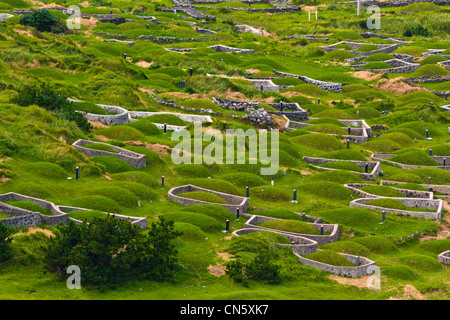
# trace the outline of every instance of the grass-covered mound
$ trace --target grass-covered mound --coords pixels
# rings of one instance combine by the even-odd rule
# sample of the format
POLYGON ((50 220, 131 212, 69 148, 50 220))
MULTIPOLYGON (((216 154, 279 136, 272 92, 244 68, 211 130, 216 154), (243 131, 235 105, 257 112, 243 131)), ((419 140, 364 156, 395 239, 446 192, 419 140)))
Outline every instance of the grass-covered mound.
POLYGON ((424 241, 417 246, 418 249, 427 253, 430 253, 436 256, 445 251, 450 250, 450 239, 440 239, 436 240, 424 241))
POLYGON ((107 187, 93 188, 84 191, 85 195, 98 195, 110 198, 111 199, 118 203, 122 206, 132 208, 138 206, 138 202, 139 200, 134 193, 123 188, 119 187, 115 187, 109 186, 111 187, 107 187))
POLYGON ((428 189, 419 184, 411 183, 402 183, 398 184, 391 185, 391 187, 393 187, 403 189, 413 190, 422 191, 428 191, 428 189))
POLYGON ((147 139, 143 133, 139 130, 132 126, 139 126, 141 125, 132 124, 137 122, 132 122, 126 125, 120 125, 112 127, 96 129, 95 133, 106 137, 110 139, 121 141, 146 141, 147 139))
POLYGON ((174 224, 175 230, 182 233, 178 238, 188 241, 201 241, 206 239, 207 237, 205 233, 198 227, 190 223, 182 222, 175 222, 174 224))
POLYGON ((428 178, 429 176, 431 180, 431 184, 449 184, 450 180, 450 172, 442 169, 436 168, 428 168, 424 167, 422 168, 418 168, 409 170, 408 172, 415 175, 420 177, 422 181, 422 183, 428 183, 428 178))
POLYGON ((364 246, 374 253, 385 254, 391 253, 397 251, 398 249, 394 243, 388 239, 384 237, 378 236, 369 236, 365 237, 359 237, 353 238, 349 241, 353 241, 363 245, 364 246))
POLYGON ((443 68, 443 67, 433 64, 425 64, 420 67, 415 71, 412 73, 412 77, 425 77, 442 76, 449 75, 450 73, 450 72, 443 68))
POLYGON ((315 174, 309 177, 308 176, 308 180, 315 181, 328 181, 335 182, 341 184, 352 183, 363 182, 364 180, 358 175, 351 172, 345 170, 341 170, 337 169, 337 170, 328 171, 315 174))
POLYGON ((165 68, 160 68, 148 71, 150 72, 148 73, 159 73, 166 74, 174 78, 176 78, 188 76, 188 73, 185 71, 177 67, 163 67, 165 68))
POLYGON ((401 280, 414 280, 418 279, 418 275, 411 267, 403 265, 394 265, 392 266, 388 266, 384 267, 381 269, 382 273, 388 277, 389 278, 401 280))
POLYGON ((357 108, 350 109, 347 111, 356 117, 357 112, 359 114, 359 118, 368 119, 373 118, 377 118, 381 116, 381 112, 371 107, 363 107, 361 106, 357 108))
POLYGON ((87 148, 95 150, 105 151, 113 153, 118 153, 115 149, 108 145, 102 144, 92 143, 94 144, 87 144, 82 146, 85 148, 87 148))
POLYGON ((361 52, 366 52, 378 50, 379 49, 376 45, 370 44, 366 44, 361 46, 355 50, 361 52))
POLYGON ((106 168, 107 172, 112 174, 117 173, 136 170, 132 167, 132 166, 123 160, 112 156, 95 156, 91 158, 92 162, 103 164, 106 168))
POLYGON ((178 194, 176 195, 178 196, 191 199, 209 202, 212 203, 227 204, 227 202, 221 197, 217 195, 208 192, 200 191, 191 191, 193 192, 189 192, 178 194))
POLYGON ((421 57, 421 55, 422 53, 428 51, 422 47, 416 46, 402 46, 404 47, 400 47, 392 53, 395 54, 399 53, 402 54, 406 54, 411 55, 415 57, 421 57))
POLYGON ((183 180, 186 184, 190 184, 203 188, 220 192, 225 193, 237 195, 242 195, 244 191, 245 190, 240 190, 233 184, 227 181, 221 179, 199 178, 195 178, 187 180, 183 180))
POLYGON ((34 212, 39 212, 45 215, 51 216, 52 215, 50 211, 50 210, 44 208, 38 204, 34 202, 30 201, 10 200, 6 200, 8 201, 3 201, 3 202, 12 206, 20 208, 34 212))
POLYGON ((322 118, 318 118, 305 121, 304 121, 305 123, 316 124, 333 124, 339 127, 345 127, 345 124, 338 120, 334 118, 330 118, 324 117, 322 118))
POLYGON ((348 161, 333 161, 335 162, 330 162, 320 165, 320 167, 338 169, 351 171, 358 172, 364 172, 365 169, 359 166, 352 162, 348 161))
POLYGON ((343 135, 347 135, 348 133, 346 130, 341 127, 334 124, 328 123, 324 123, 320 124, 316 124, 311 126, 309 126, 306 128, 308 131, 322 133, 328 134, 343 135))
POLYGON ((382 61, 384 61, 394 59, 394 58, 392 55, 384 53, 376 53, 367 57, 360 61, 365 62, 382 61))
POLYGON ((130 122, 125 125, 132 128, 133 128, 137 130, 144 135, 149 136, 157 136, 163 133, 164 132, 160 129, 154 124, 146 118, 144 118, 139 120, 130 122))
POLYGON ((103 212, 95 210, 81 210, 77 211, 72 211, 68 212, 69 217, 80 221, 85 221, 88 223, 94 219, 105 219, 107 215, 103 212))
POLYGON ((420 61, 418 63, 422 65, 431 64, 435 64, 439 62, 449 60, 441 56, 435 55, 431 55, 420 61))
POLYGON ((399 261, 403 264, 408 266, 418 271, 427 272, 435 272, 443 270, 441 263, 435 258, 426 255, 414 254, 399 257, 399 261))
POLYGON ((181 106, 183 106, 187 108, 202 109, 200 108, 206 109, 210 109, 217 112, 223 111, 223 109, 221 108, 213 102, 209 100, 205 99, 191 99, 193 100, 184 101, 180 101, 176 103, 176 105, 181 106))
POLYGON ((288 232, 303 234, 319 234, 321 233, 309 224, 305 222, 296 220, 291 220, 285 219, 287 220, 277 220, 267 221, 262 223, 256 224, 259 226, 271 229, 288 232))
POLYGON ((385 134, 382 135, 377 139, 382 140, 390 140, 402 146, 409 146, 413 144, 413 140, 407 135, 405 133, 399 132, 392 132, 385 134))
POLYGON ((298 78, 290 77, 283 77, 281 78, 277 78, 272 80, 273 83, 277 85, 287 86, 289 85, 293 86, 301 84, 305 83, 304 82, 298 78))
POLYGON ((106 115, 111 114, 103 108, 93 103, 87 102, 73 102, 73 107, 74 105, 75 110, 87 113, 97 114, 102 115, 106 115))
POLYGON ((309 96, 317 97, 316 96, 322 97, 327 95, 327 92, 323 89, 312 84, 308 84, 304 83, 295 86, 283 89, 280 90, 281 93, 290 92, 296 92, 309 96))
POLYGON ((249 211, 246 213, 257 215, 269 217, 280 219, 299 220, 303 219, 302 218, 294 212, 290 210, 282 208, 271 208, 273 209, 257 210, 249 211))
POLYGON ((37 198, 42 198, 40 199, 46 198, 50 196, 50 194, 49 190, 45 187, 39 184, 32 182, 22 182, 15 185, 14 186, 13 191, 20 194, 37 198))
POLYGON ((151 150, 145 147, 127 145, 123 147, 123 148, 142 155, 145 155, 146 165, 151 168, 157 168, 155 167, 165 166, 166 164, 160 155, 154 151, 151 150))
POLYGON ((450 145, 439 145, 437 146, 433 146, 432 149, 432 154, 438 156, 450 156, 450 145))
POLYGON ((110 213, 120 213, 121 210, 119 204, 115 201, 107 197, 98 195, 92 195, 88 196, 83 196, 72 199, 69 201, 69 205, 76 207, 89 209, 93 210, 97 210, 110 213))
POLYGON ((33 162, 29 163, 25 163, 25 169, 30 172, 31 172, 35 175, 43 178, 56 179, 66 179, 68 176, 67 172, 64 169, 57 165, 53 163, 47 162, 33 162))
POLYGON ((175 172, 180 175, 185 177, 200 178, 207 178, 213 175, 211 173, 207 168, 199 164, 181 164, 174 167, 175 172))
POLYGON ((267 185, 268 183, 266 180, 257 175, 251 173, 247 173, 243 172, 244 173, 234 173, 225 175, 221 177, 223 179, 230 182, 239 187, 243 187, 245 188, 247 186, 251 188, 256 186, 267 185))
POLYGON ((149 187, 143 184, 135 182, 127 181, 113 181, 115 182, 111 183, 113 186, 122 188, 131 192, 140 200, 153 201, 157 200, 159 196, 156 192, 149 187))
POLYGON ((418 184, 420 184, 422 183, 422 179, 418 176, 414 174, 408 173, 399 173, 401 174, 397 174, 387 177, 390 179, 388 180, 403 182, 418 184))
POLYGON ((261 186, 250 188, 249 193, 250 191, 250 197, 254 197, 270 201, 287 201, 292 199, 292 193, 291 193, 284 189, 274 186, 268 185, 270 186, 261 186))
POLYGON ((302 184, 298 189, 302 192, 329 199, 344 200, 351 200, 357 197, 355 194, 347 188, 337 183, 333 182, 323 181, 311 183, 302 184))
POLYGON ((308 259, 316 261, 330 265, 348 267, 355 267, 355 264, 354 264, 349 261, 342 255, 334 251, 330 250, 321 250, 302 256, 308 259))
POLYGON ((336 137, 325 134, 319 133, 313 133, 315 134, 310 134, 298 136, 290 139, 293 143, 312 148, 322 151, 332 151, 342 149, 345 147, 336 137))
POLYGON ((387 69, 392 68, 392 66, 386 63, 377 61, 379 62, 370 62, 360 67, 362 69, 371 69, 375 70, 380 69, 387 69))
POLYGON ((388 197, 404 197, 404 195, 399 191, 391 187, 382 185, 375 185, 371 186, 365 186, 360 188, 361 191, 367 192, 371 194, 388 197))
POLYGON ((154 123, 164 124, 165 123, 168 125, 185 126, 189 124, 189 123, 183 120, 177 116, 172 114, 157 114, 150 116, 143 119, 144 121, 148 121, 154 123))
POLYGON ((420 150, 411 150, 406 152, 405 152, 388 159, 390 161, 396 162, 409 165, 416 165, 433 166, 437 166, 438 164, 433 158, 422 151, 420 150))
POLYGON ((427 129, 429 133, 429 137, 437 137, 442 136, 442 133, 433 126, 423 121, 411 121, 413 122, 409 122, 403 123, 397 126, 397 128, 405 128, 410 129, 418 133, 424 138, 426 137, 426 131, 427 129))
POLYGON ((362 144, 363 148, 367 150, 369 150, 373 152, 392 152, 398 150, 402 148, 402 145, 399 144, 391 140, 385 139, 376 139, 362 144))
POLYGON ((341 149, 334 151, 326 152, 320 155, 321 158, 332 159, 348 160, 363 161, 367 161, 367 159, 360 152, 350 149, 341 149))
POLYGON ((225 224, 221 223, 217 220, 204 214, 192 212, 170 212, 163 214, 167 220, 172 220, 175 222, 180 222, 189 223, 199 228, 205 232, 211 232, 225 229, 225 224))
POLYGON ((321 60, 327 61, 330 60, 335 60, 343 62, 346 59, 354 58, 355 56, 351 53, 345 50, 336 50, 329 52, 320 58, 322 59, 321 60))
POLYGON ((149 174, 145 172, 135 171, 128 171, 130 172, 125 172, 113 174, 110 175, 110 178, 114 181, 116 180, 121 181, 125 181, 134 182, 145 185, 145 186, 153 188, 161 186, 161 182, 154 177, 149 174))
POLYGON ((367 256, 370 254, 370 250, 361 244, 351 241, 338 241, 336 242, 323 245, 320 246, 321 249, 332 250, 332 251, 361 256, 367 256))
POLYGON ((255 238, 266 237, 271 241, 275 243, 284 244, 291 244, 291 241, 284 236, 278 233, 269 231, 261 231, 257 232, 254 232, 246 234, 239 236, 245 239, 251 239, 255 238))
POLYGON ((183 209, 183 211, 200 213, 211 217, 219 221, 225 221, 228 219, 232 219, 234 216, 230 211, 218 205, 208 204, 197 204, 195 205, 187 206, 187 207, 183 209))
POLYGON ((368 86, 364 84, 351 84, 343 86, 342 91, 344 93, 356 91, 363 90, 370 90, 372 89, 368 86))

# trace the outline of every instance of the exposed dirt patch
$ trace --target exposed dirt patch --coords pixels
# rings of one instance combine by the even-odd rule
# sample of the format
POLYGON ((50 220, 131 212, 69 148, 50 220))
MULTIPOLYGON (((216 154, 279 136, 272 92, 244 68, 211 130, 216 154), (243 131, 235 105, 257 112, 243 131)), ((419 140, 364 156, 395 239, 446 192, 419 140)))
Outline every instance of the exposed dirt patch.
POLYGON ((154 89, 144 88, 145 87, 141 87, 139 88, 138 89, 138 90, 145 93, 152 94, 152 95, 156 93, 155 92, 154 89))
POLYGON ((11 180, 9 179, 11 178, 8 178, 4 175, 2 175, 0 179, 0 181, 1 183, 5 183, 11 180))
POLYGON ((217 255, 222 259, 225 261, 230 261, 233 256, 232 254, 225 252, 218 252, 217 255))
POLYGON ((287 91, 289 92, 280 93, 284 96, 289 98, 290 97, 299 96, 303 96, 307 98, 314 99, 314 97, 303 94, 298 92, 292 91, 287 91))
POLYGON ((87 1, 84 1, 79 4, 84 7, 89 7, 90 5, 91 4, 87 1))
MULTIPOLYGON (((420 241, 424 242, 425 241, 435 240, 440 239, 445 239, 450 236, 450 227, 449 229, 450 223, 450 214, 446 214, 443 218, 445 222, 441 224, 441 229, 437 234, 436 236, 426 236, 421 238, 420 241)), ((443 202, 444 206, 443 207, 445 211, 450 212, 450 206, 448 202, 444 200, 443 202)))
POLYGON ((27 30, 14 28, 13 30, 17 33, 21 35, 25 35, 27 36, 34 37, 36 38, 30 30, 27 30))
POLYGON ((170 149, 170 147, 166 145, 156 144, 147 144, 145 147, 148 149, 153 151, 161 155, 170 155, 169 151, 166 149, 170 149))
POLYGON ((222 276, 226 274, 225 269, 226 271, 226 267, 222 265, 218 264, 216 265, 209 265, 208 270, 209 273, 217 277, 218 277, 222 276))
POLYGON ((209 100, 209 98, 207 95, 203 94, 190 94, 182 92, 170 92, 169 95, 183 99, 205 99, 209 100))
POLYGON ((404 300, 414 299, 419 300, 426 300, 426 298, 415 288, 411 285, 407 285, 402 289, 404 290, 404 294, 402 298, 404 300))
POLYGON ((258 69, 246 69, 246 72, 249 73, 256 73, 261 71, 258 69))
POLYGON ((335 275, 331 275, 328 277, 332 280, 336 281, 341 284, 348 285, 356 286, 360 289, 369 289, 368 286, 368 281, 371 276, 367 276, 359 278, 350 278, 342 277, 335 275))
POLYGON ((150 62, 150 63, 146 61, 142 60, 139 61, 135 63, 135 64, 142 67, 147 68, 151 66, 151 65, 155 63, 154 61, 150 62))
POLYGON ((99 135, 95 135, 94 133, 94 137, 95 137, 102 141, 109 141, 109 138, 105 137, 107 136, 99 135))
POLYGON ((384 73, 375 73, 367 71, 359 71, 355 72, 350 72, 350 74, 354 77, 366 80, 366 81, 370 81, 378 79, 382 77, 384 73))
POLYGON ((104 124, 100 122, 88 120, 89 123, 95 128, 108 128, 109 126, 104 124))
POLYGON ((397 94, 402 95, 417 91, 429 91, 431 90, 415 85, 410 81, 402 77, 391 79, 381 79, 374 87, 379 90, 390 92, 397 94))
POLYGON ((102 175, 103 179, 104 177, 105 179, 110 181, 111 180, 112 180, 109 176, 108 174, 106 174, 102 175))
POLYGON ((41 7, 40 8, 40 9, 44 9, 55 8, 66 9, 66 8, 62 6, 55 3, 51 3, 53 4, 48 4, 41 7))
POLYGON ((140 141, 126 141, 125 143, 130 145, 132 146, 145 147, 145 143, 144 143, 140 141))

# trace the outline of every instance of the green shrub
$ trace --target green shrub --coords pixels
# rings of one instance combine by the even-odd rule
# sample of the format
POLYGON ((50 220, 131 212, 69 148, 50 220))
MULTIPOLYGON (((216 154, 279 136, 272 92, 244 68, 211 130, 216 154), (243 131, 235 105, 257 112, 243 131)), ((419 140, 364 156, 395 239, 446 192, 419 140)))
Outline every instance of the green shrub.
POLYGON ((94 163, 99 163, 105 166, 108 173, 112 174, 117 173, 128 171, 134 171, 135 169, 129 164, 123 160, 112 156, 94 156, 91 158, 94 163))
POLYGON ((0 262, 2 262, 8 260, 12 255, 12 251, 10 243, 12 242, 12 238, 11 236, 13 233, 13 229, 3 223, 0 223, 0 262))
POLYGON ((59 33, 64 33, 68 31, 66 24, 59 18, 53 15, 47 10, 36 10, 29 14, 25 14, 19 21, 19 25, 20 24, 27 26, 35 27, 38 31, 43 32, 51 32, 56 34, 59 33))
POLYGON ((322 250, 307 254, 302 256, 308 259, 320 262, 330 265, 338 266, 355 267, 355 264, 352 263, 345 258, 345 257, 338 253, 334 251, 330 250, 322 250))
POLYGON ((285 219, 283 220, 275 220, 263 222, 258 224, 258 226, 276 230, 295 233, 302 234, 320 234, 314 227, 309 224, 302 221, 294 220, 289 220, 285 219))

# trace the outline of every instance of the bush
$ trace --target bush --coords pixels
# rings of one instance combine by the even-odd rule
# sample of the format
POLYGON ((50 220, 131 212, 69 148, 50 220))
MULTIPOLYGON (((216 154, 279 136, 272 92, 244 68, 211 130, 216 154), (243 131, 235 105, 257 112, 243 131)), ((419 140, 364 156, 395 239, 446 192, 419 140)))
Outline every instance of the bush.
POLYGON ((248 264, 244 264, 241 260, 234 260, 227 263, 226 268, 226 272, 234 281, 248 285, 248 280, 251 279, 257 281, 266 281, 271 284, 276 284, 281 282, 280 271, 280 267, 273 262, 273 258, 268 255, 267 253, 261 252, 248 264))
POLYGON ((77 265, 83 272, 83 284, 86 288, 103 290, 113 288, 131 279, 139 278, 160 281, 172 278, 177 264, 177 252, 172 241, 180 234, 175 230, 173 222, 160 217, 158 221, 152 223, 150 230, 147 234, 141 233, 139 228, 126 220, 116 219, 112 216, 108 216, 104 219, 94 218, 89 225, 85 223, 78 225, 72 222, 65 226, 59 227, 60 233, 50 239, 49 245, 44 248, 45 260, 48 269, 54 272, 61 278, 66 278, 66 268, 71 265, 77 265))
POLYGON ((8 260, 12 255, 12 250, 10 244, 12 242, 12 238, 11 236, 13 233, 13 229, 4 224, 0 222, 0 262, 2 262, 8 260))
POLYGON ((42 32, 63 33, 67 33, 68 29, 65 23, 59 18, 53 15, 47 10, 36 10, 29 14, 25 14, 19 21, 19 25, 20 24, 27 26, 35 27, 38 31, 42 32))

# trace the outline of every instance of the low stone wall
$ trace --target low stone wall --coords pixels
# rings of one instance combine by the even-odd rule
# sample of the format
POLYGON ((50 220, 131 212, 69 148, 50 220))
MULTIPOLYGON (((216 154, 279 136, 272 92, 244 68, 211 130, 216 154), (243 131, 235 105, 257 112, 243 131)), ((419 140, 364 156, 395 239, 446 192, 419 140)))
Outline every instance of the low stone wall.
MULTIPOLYGON (((302 234, 291 232, 277 230, 277 233, 284 235, 295 236, 300 236, 312 240, 316 241, 319 245, 334 242, 338 240, 339 236, 339 225, 335 224, 307 223, 313 226, 316 230, 320 230, 323 225, 324 232, 331 233, 328 235, 306 234, 302 234)), ((244 228, 258 229, 261 231, 273 231, 273 229, 268 228, 256 225, 259 223, 268 222, 266 221, 283 220, 280 219, 262 216, 254 215, 244 224, 244 228)))
MULTIPOLYGON (((414 211, 402 210, 387 208, 371 205, 364 204, 369 201, 373 200, 373 198, 364 198, 356 199, 350 202, 350 207, 357 207, 371 210, 384 211, 388 213, 402 214, 405 215, 424 218, 428 218, 436 220, 441 219, 443 208, 443 201, 441 200, 424 199, 416 198, 388 198, 390 199, 394 199, 399 201, 409 207, 436 210, 435 212, 426 212, 414 211)), ((382 198, 387 198, 385 197, 379 197, 382 198)))
MULTIPOLYGON (((147 227, 147 217, 138 217, 128 216, 116 214, 106 213, 105 211, 105 214, 113 215, 112 216, 117 219, 126 220, 139 227, 142 229, 146 229, 147 227)), ((91 211, 88 209, 75 207, 65 206, 58 206, 58 208, 62 211, 91 211)), ((76 219, 70 218, 69 219, 71 220, 78 224, 84 223, 81 221, 76 219)))
POLYGON ((365 43, 361 43, 342 41, 328 46, 324 46, 318 47, 321 49, 327 52, 329 52, 337 50, 335 47, 342 44, 345 44, 349 46, 354 50, 352 50, 347 51, 349 52, 356 56, 360 56, 367 57, 373 54, 380 53, 390 53, 398 49, 398 44, 373 44, 379 48, 377 50, 369 51, 357 51, 357 49, 363 45, 367 44, 365 43))
MULTIPOLYGON (((375 186, 372 184, 363 184, 354 183, 350 184, 344 184, 345 188, 346 187, 356 194, 365 198, 384 198, 387 196, 381 196, 373 194, 360 190, 360 188, 367 186, 375 186)), ((416 198, 433 199, 433 192, 405 189, 392 187, 402 193, 405 197, 416 198)))
POLYGON ((438 255, 438 261, 446 265, 450 265, 450 250, 447 250, 438 255))
POLYGON ((169 200, 179 203, 185 206, 188 206, 198 204, 213 204, 221 206, 225 208, 234 214, 236 214, 238 208, 240 213, 240 214, 244 214, 248 207, 248 199, 244 197, 228 194, 208 189, 202 188, 192 185, 185 185, 183 186, 175 187, 169 190, 168 195, 169 200), (230 204, 211 203, 204 201, 186 198, 176 195, 193 191, 201 191, 211 193, 221 197, 230 204))
POLYGON ((342 93, 342 84, 340 83, 335 83, 322 81, 313 79, 305 76, 301 76, 287 73, 279 72, 275 70, 273 70, 273 74, 274 73, 279 77, 292 77, 297 78, 305 82, 306 83, 315 85, 327 91, 342 93))
MULTIPOLYGON (((105 105, 101 104, 96 104, 101 107, 107 111, 113 113, 117 113, 112 115, 104 115, 89 113, 84 113, 84 117, 89 120, 102 123, 106 125, 120 125, 128 123, 132 120, 131 119, 127 110, 123 108, 116 106, 105 105)), ((70 101, 75 101, 77 100, 67 99, 70 101)))
POLYGON ((217 52, 224 52, 228 53, 231 52, 235 52, 245 54, 249 54, 254 53, 254 50, 252 49, 246 49, 236 48, 218 44, 218 45, 211 46, 207 47, 214 50, 217 52))
POLYGON ((338 253, 343 256, 350 262, 356 264, 359 262, 359 266, 352 267, 338 266, 331 265, 316 261, 308 259, 297 254, 296 255, 298 259, 302 264, 316 268, 330 273, 345 277, 352 278, 357 278, 369 275, 375 273, 376 269, 376 263, 369 259, 364 257, 341 253, 338 253))
POLYGON ((389 40, 394 42, 398 44, 407 44, 412 42, 410 41, 406 41, 403 39, 399 39, 387 36, 385 36, 370 32, 365 32, 367 33, 361 33, 360 35, 365 38, 370 38, 375 37, 380 38, 385 40, 389 40))
MULTIPOLYGON (((395 156, 395 154, 381 153, 375 153, 371 155, 371 159, 387 163, 400 168, 407 170, 419 168, 436 168, 448 171, 450 171, 450 165, 442 166, 435 166, 413 165, 408 165, 392 161, 386 159, 388 159, 395 156)), ((443 158, 445 157, 440 157, 432 156, 437 161, 441 161, 443 164, 443 158)))
POLYGON ((112 156, 120 159, 128 163, 136 169, 140 169, 146 167, 146 156, 138 153, 109 144, 100 142, 96 142, 82 139, 79 139, 72 144, 72 146, 85 155, 89 157, 92 156, 112 156), (117 153, 110 152, 101 150, 97 150, 83 147, 83 145, 87 145, 90 144, 99 144, 106 145, 114 149, 117 153))
POLYGON ((381 170, 380 162, 374 162, 358 161, 352 160, 332 159, 320 158, 308 157, 304 156, 303 158, 305 162, 312 164, 315 168, 326 171, 337 170, 333 168, 327 168, 314 165, 326 164, 325 163, 340 161, 348 161, 353 163, 357 165, 362 168, 365 168, 365 164, 367 163, 369 172, 367 173, 363 172, 348 171, 360 176, 362 178, 366 180, 374 180, 378 178, 381 170))
MULTIPOLYGON (((280 248, 286 247, 290 247, 295 253, 300 254, 307 254, 312 253, 318 250, 318 243, 315 241, 301 236, 287 235, 281 233, 277 230, 271 229, 267 232, 272 232, 280 234, 284 236, 289 240, 290 240, 292 244, 283 244, 277 243, 276 246, 280 248)), ((261 232, 261 229, 255 228, 243 228, 245 229, 240 229, 233 232, 232 235, 235 236, 257 232, 261 232)))
MULTIPOLYGON (((422 186, 426 188, 433 188, 433 191, 445 194, 450 195, 450 185, 439 185, 429 184, 431 185, 425 184, 419 184, 422 186)), ((382 185, 390 185, 407 183, 408 182, 395 181, 385 180, 381 180, 380 183, 382 185)))
POLYGON ((255 28, 248 25, 236 25, 236 27, 239 31, 244 32, 250 32, 257 35, 261 36, 265 35, 264 34, 263 30, 260 30, 255 28))
POLYGON ((419 64, 413 63, 409 63, 399 59, 390 59, 392 60, 383 61, 386 63, 393 66, 392 68, 378 69, 364 69, 364 65, 368 63, 364 63, 363 65, 357 65, 351 67, 357 68, 361 71, 368 71, 376 73, 381 73, 379 72, 388 73, 411 73, 417 70, 421 65, 419 64))
POLYGON ((126 41, 114 39, 104 39, 103 42, 108 42, 121 43, 129 45, 131 47, 135 45, 135 42, 133 41, 126 41))
POLYGON ((4 213, 12 217, 8 219, 1 219, 0 222, 10 226, 19 227, 25 226, 29 227, 41 223, 53 226, 61 224, 67 224, 69 218, 67 214, 59 210, 60 209, 51 202, 11 192, 9 193, 0 195, 0 210, 4 213), (35 203, 50 211, 53 216, 47 216, 39 212, 34 212, 9 205, 3 202, 9 200, 29 201, 35 203))
POLYGON ((192 123, 199 122, 213 122, 212 118, 209 116, 196 115, 190 114, 186 114, 171 112, 154 112, 134 111, 129 111, 130 117, 135 118, 142 118, 151 116, 155 115, 166 114, 174 115, 180 118, 181 120, 192 123))

